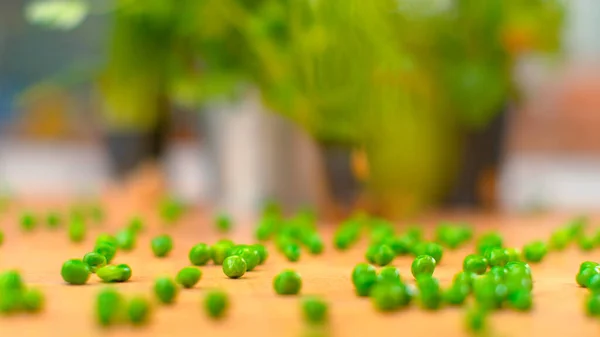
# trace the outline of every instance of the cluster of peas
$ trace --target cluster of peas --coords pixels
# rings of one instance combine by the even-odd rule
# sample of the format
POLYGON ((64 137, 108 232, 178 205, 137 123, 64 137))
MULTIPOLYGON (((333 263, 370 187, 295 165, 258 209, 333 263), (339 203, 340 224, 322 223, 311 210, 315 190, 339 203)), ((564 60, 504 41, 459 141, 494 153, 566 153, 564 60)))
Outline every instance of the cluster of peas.
POLYGON ((43 293, 39 289, 33 288, 28 288, 24 282, 19 272, 15 270, 11 270, 0 273, 0 313, 6 314, 10 314, 22 311, 33 313, 40 312, 43 308, 45 300, 43 293))

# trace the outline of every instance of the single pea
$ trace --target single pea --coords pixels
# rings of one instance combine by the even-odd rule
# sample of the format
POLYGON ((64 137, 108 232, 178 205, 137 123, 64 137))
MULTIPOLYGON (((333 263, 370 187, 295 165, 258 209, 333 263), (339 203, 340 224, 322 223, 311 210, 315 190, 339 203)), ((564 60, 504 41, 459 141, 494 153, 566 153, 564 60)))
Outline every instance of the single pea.
POLYGON ((576 276, 576 281, 581 287, 585 287, 587 288, 590 279, 595 275, 600 274, 600 268, 598 267, 589 267, 580 271, 576 276))
POLYGON ((380 311, 393 311, 407 305, 410 301, 410 297, 404 284, 399 282, 395 283, 384 282, 376 284, 373 288, 370 295, 371 300, 375 308, 380 311))
POLYGON ((225 292, 217 290, 213 290, 206 295, 204 299, 204 306, 206 311, 211 318, 215 319, 219 319, 224 317, 229 307, 229 300, 227 295, 225 292))
POLYGON ((4 291, 9 292, 22 292, 25 288, 25 284, 23 280, 19 271, 15 270, 8 270, 0 274, 0 292, 4 291))
POLYGON ((85 222, 81 220, 71 219, 70 223, 69 221, 68 232, 69 238, 71 241, 76 243, 81 242, 85 239, 86 231, 86 227, 85 222))
POLYGON ((151 241, 151 247, 153 252, 156 257, 166 257, 170 253, 173 248, 173 241, 171 237, 167 235, 160 235, 155 237, 151 241))
POLYGON ((48 227, 52 229, 57 228, 61 225, 61 217, 59 213, 55 212, 48 212, 46 216, 46 223, 48 227))
POLYGON ((137 296, 132 298, 129 302, 127 306, 127 314, 130 322, 136 325, 140 325, 146 323, 149 319, 151 312, 151 306, 149 301, 145 297, 141 296, 137 296))
POLYGON ((542 241, 535 241, 525 245, 523 248, 523 256, 526 261, 533 262, 540 262, 546 255, 548 251, 547 245, 542 241))
POLYGON ((301 288, 302 284, 302 280, 300 275, 294 271, 289 269, 283 271, 276 276, 273 281, 273 286, 277 294, 282 295, 294 295, 298 294, 301 288))
POLYGON ((238 251, 231 254, 233 255, 237 255, 241 257, 246 263, 247 271, 251 271, 255 269, 259 265, 261 257, 260 252, 251 246, 247 246, 237 250, 238 251))
POLYGON ((322 299, 314 296, 310 296, 303 299, 302 304, 302 310, 304 318, 308 323, 317 324, 327 321, 328 311, 328 306, 326 302, 322 299))
POLYGON ((508 255, 508 262, 520 261, 521 254, 521 250, 517 248, 507 248, 505 249, 508 255))
POLYGON ((365 253, 365 259, 370 263, 375 264, 375 254, 376 254, 378 250, 380 245, 378 244, 373 244, 375 245, 370 245, 367 249, 365 253))
POLYGON ((133 216, 135 217, 130 218, 126 227, 126 228, 134 233, 139 233, 143 232, 145 228, 144 221, 141 217, 137 216, 133 216))
POLYGON ((202 274, 201 270, 195 267, 185 267, 179 271, 176 277, 176 282, 185 288, 191 288, 195 286, 201 278, 202 274))
POLYGON ((118 241, 116 237, 110 234, 106 233, 101 233, 103 234, 98 235, 96 239, 95 244, 97 246, 104 243, 109 244, 115 247, 118 247, 118 241))
POLYGON ((419 290, 419 297, 421 306, 425 309, 432 310, 437 310, 441 306, 442 302, 442 296, 441 291, 438 280, 434 278, 430 275, 425 274, 421 275, 417 278, 417 286, 419 290))
POLYGON ((421 240, 423 237, 423 230, 420 226, 416 225, 414 225, 407 228, 405 234, 406 236, 410 237, 416 241, 421 241, 421 240))
POLYGON ((123 250, 125 251, 129 251, 135 248, 136 244, 136 232, 130 229, 126 228, 121 230, 117 233, 115 237, 117 241, 118 247, 118 248, 123 250))
POLYGON ((393 250, 396 255, 404 255, 409 254, 412 250, 415 244, 416 243, 412 237, 404 235, 405 236, 396 236, 387 238, 383 243, 388 245, 393 250))
POLYGON ((466 285, 471 288, 473 281, 473 279, 478 275, 472 272, 467 272, 463 271, 458 273, 454 275, 453 280, 453 284, 462 284, 466 285))
POLYGON ((600 292, 600 272, 599 274, 595 274, 590 277, 587 283, 587 287, 590 291, 595 292, 600 292))
POLYGON ((45 300, 44 294, 38 289, 29 289, 24 292, 22 299, 23 306, 26 311, 33 312, 38 312, 42 310, 44 306, 45 300))
POLYGON ((255 238, 259 241, 263 242, 268 240, 271 236, 273 233, 273 228, 269 226, 264 225, 260 224, 262 225, 257 226, 255 230, 255 238))
POLYGON ((113 324, 121 320, 124 309, 124 301, 122 295, 115 289, 111 287, 108 287, 101 290, 98 294, 96 301, 96 317, 100 325, 107 326, 113 324))
POLYGON ((215 225, 218 231, 225 233, 230 231, 233 225, 233 222, 230 216, 226 214, 222 213, 217 216, 215 220, 215 225))
POLYGON ((506 264, 505 267, 507 274, 522 274, 531 277, 531 270, 530 265, 526 263, 521 261, 511 261, 506 264))
POLYGON ((486 259, 487 259, 490 266, 491 267, 498 266, 502 266, 507 265, 505 264, 509 262, 509 256, 507 251, 503 248, 492 248, 487 251, 485 255, 486 259))
POLYGON ((268 251, 264 245, 260 244, 254 244, 250 247, 253 249, 258 252, 259 258, 260 256, 259 265, 260 265, 264 264, 268 258, 269 254, 268 251))
POLYGON ((475 307, 468 310, 465 317, 465 322, 467 330, 477 333, 486 330, 487 312, 485 309, 475 307))
POLYGON ((304 242, 310 254, 317 255, 321 254, 324 250, 324 242, 320 235, 317 233, 313 233, 306 238, 304 242))
POLYGON ((107 282, 120 282, 124 279, 123 270, 120 268, 114 265, 107 265, 105 266, 100 268, 95 271, 97 275, 102 281, 107 282))
POLYGON ((586 313, 590 316, 600 316, 600 293, 595 292, 591 292, 586 299, 585 303, 586 313))
POLYGON ((562 228, 552 233, 552 234, 550 238, 549 244, 552 249, 557 251, 561 251, 565 249, 571 241, 572 237, 571 238, 571 234, 568 229, 562 228))
POLYGON ((294 242, 290 242, 283 250, 283 252, 288 261, 293 262, 297 262, 300 258, 301 253, 301 249, 299 245, 294 242))
POLYGON ((504 284, 496 282, 492 276, 487 274, 474 278, 473 285, 473 293, 476 300, 480 307, 490 309, 499 307, 506 298, 508 294, 508 288, 504 284))
POLYGON ((440 245, 434 242, 428 242, 424 244, 423 251, 420 255, 428 255, 432 257, 436 260, 436 264, 438 264, 441 262, 443 255, 443 247, 440 245))
POLYGON ((395 256, 394 252, 389 246, 382 244, 380 245, 379 245, 375 253, 374 258, 374 263, 380 266, 384 266, 388 264, 393 260, 395 256))
POLYGON ((401 278, 400 273, 398 269, 392 266, 386 266, 381 269, 377 277, 377 281, 380 282, 401 282, 401 278))
POLYGON ((414 277, 416 278, 421 275, 432 275, 435 269, 436 265, 435 259, 433 257, 426 255, 422 255, 415 258, 412 263, 411 267, 411 271, 414 277))
POLYGON ((71 259, 66 261, 63 265, 61 269, 61 275, 64 281, 70 284, 76 285, 80 285, 84 284, 88 281, 90 274, 86 263, 81 260, 77 259, 71 259))
POLYGON ((220 265, 222 264, 224 260, 229 254, 230 249, 233 247, 233 244, 228 243, 224 242, 220 242, 222 243, 217 243, 211 247, 211 257, 215 265, 220 265))
POLYGON ((486 251, 493 248, 501 248, 503 245, 503 238, 499 233, 495 232, 488 232, 479 237, 476 244, 477 250, 478 255, 485 255, 486 251))
POLYGON ((124 282, 128 281, 131 277, 132 275, 132 271, 129 265, 125 264, 120 264, 116 266, 122 271, 122 277, 120 281, 120 282, 124 282))
POLYGON ((110 263, 116 255, 117 247, 107 242, 101 242, 96 244, 94 251, 95 252, 102 255, 106 258, 106 263, 110 263))
POLYGON ((508 296, 508 302, 511 307, 516 310, 521 311, 529 311, 532 307, 532 296, 530 291, 523 289, 521 289, 516 291, 508 296))
POLYGON ((201 266, 206 265, 211 258, 211 247, 204 243, 200 243, 193 246, 190 250, 188 256, 189 260, 191 264, 197 266, 201 266))
POLYGON ((469 293, 469 286, 464 284, 457 284, 455 283, 443 293, 442 297, 444 302, 453 305, 462 305, 466 298, 469 293))
POLYGON ((223 263, 222 268, 225 275, 230 278, 236 279, 242 277, 246 273, 247 269, 247 264, 245 260, 241 257, 237 255, 233 255, 226 258, 223 263))
POLYGON ((596 243, 596 241, 594 237, 588 236, 580 236, 577 241, 579 248, 583 251, 590 251, 595 247, 596 243))
POLYGON ((159 301, 164 304, 170 304, 174 302, 176 298, 178 293, 178 289, 176 284, 171 278, 165 277, 160 277, 155 280, 154 287, 154 292, 159 301))
POLYGON ((104 267, 107 263, 106 258, 101 254, 94 252, 90 252, 85 254, 83 258, 83 262, 87 265, 90 272, 95 273, 98 268, 104 267))
POLYGON ((23 292, 19 291, 4 291, 0 299, 0 313, 13 313, 19 311, 23 308, 23 292))
POLYGON ((588 268, 593 268, 598 266, 599 264, 595 262, 591 261, 585 261, 580 264, 579 271, 583 271, 581 270, 588 268))
POLYGON ((486 272, 488 266, 488 262, 486 258, 480 255, 474 254, 467 255, 463 261, 463 271, 468 272, 474 273, 480 275, 486 272))
POLYGON ((34 229, 37 225, 37 220, 34 214, 28 211, 26 211, 21 215, 20 220, 20 225, 22 230, 26 231, 30 231, 34 229))

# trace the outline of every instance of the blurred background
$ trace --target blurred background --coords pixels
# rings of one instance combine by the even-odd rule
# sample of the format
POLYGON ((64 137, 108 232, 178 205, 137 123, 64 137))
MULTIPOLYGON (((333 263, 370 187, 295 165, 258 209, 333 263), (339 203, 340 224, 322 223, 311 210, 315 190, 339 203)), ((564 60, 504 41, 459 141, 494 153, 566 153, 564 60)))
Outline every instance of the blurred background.
POLYGON ((307 206, 337 217, 361 209, 396 218, 438 208, 465 208, 495 211, 586 210, 600 208, 600 42, 600 1, 590 0, 146 0, 4 0, 0 2, 0 187, 4 193, 27 197, 79 196, 112 193, 143 199, 168 194, 186 202, 250 215, 271 199, 290 210, 307 206))

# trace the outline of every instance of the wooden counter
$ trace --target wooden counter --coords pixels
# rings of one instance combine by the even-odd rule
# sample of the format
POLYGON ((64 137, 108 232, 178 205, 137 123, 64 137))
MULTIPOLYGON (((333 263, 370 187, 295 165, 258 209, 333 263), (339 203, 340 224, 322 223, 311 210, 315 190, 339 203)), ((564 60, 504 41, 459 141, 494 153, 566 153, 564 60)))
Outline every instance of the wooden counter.
MULTIPOLYGON (((265 265, 237 280, 226 279, 220 266, 209 265, 202 268, 203 278, 194 289, 181 291, 175 304, 170 306, 155 305, 151 323, 141 328, 124 325, 104 329, 97 326, 93 314, 95 295, 104 286, 94 274, 86 286, 68 286, 60 277, 61 264, 67 259, 81 257, 92 248, 95 236, 100 232, 113 231, 122 225, 122 220, 110 219, 102 226, 93 225, 86 241, 80 244, 70 244, 64 228, 52 232, 43 225, 30 233, 22 233, 18 227, 15 214, 2 215, 0 225, 5 234, 5 242, 0 249, 0 269, 17 268, 21 270, 26 282, 43 290, 47 297, 47 305, 43 313, 37 315, 21 314, 0 317, 0 336, 226 336, 299 336, 328 334, 332 336, 467 336, 463 324, 463 308, 444 308, 435 312, 424 311, 414 304, 408 309, 389 314, 376 313, 368 299, 355 297, 350 279, 351 268, 362 260, 366 241, 347 252, 336 252, 331 246, 330 231, 326 226, 323 231, 327 238, 326 254, 316 257, 304 254, 298 263, 289 263, 269 245, 271 256, 265 265), (322 330, 308 329, 303 324, 299 308, 299 297, 282 297, 275 294, 271 285, 273 277, 284 268, 294 268, 303 276, 302 294, 319 294, 329 301, 331 317, 328 326, 322 330), (228 317, 218 322, 209 320, 200 306, 203 296, 209 288, 222 288, 230 294, 231 306, 228 317)), ((490 320, 491 336, 591 336, 600 334, 600 322, 586 317, 583 308, 583 300, 588 291, 577 287, 574 280, 579 263, 586 259, 600 261, 599 250, 584 254, 573 247, 564 252, 551 254, 540 265, 532 265, 534 280, 534 310, 529 313, 518 313, 506 310, 495 313, 490 320)), ((175 275, 179 269, 189 264, 187 254, 190 247, 197 242, 211 243, 218 239, 217 235, 209 234, 207 217, 193 212, 175 226, 169 227, 149 221, 149 229, 138 239, 138 247, 131 253, 119 252, 114 262, 131 264, 133 275, 131 282, 114 285, 125 294, 144 294, 153 299, 151 289, 154 278, 159 275, 175 275), (174 236, 175 248, 169 257, 161 259, 153 257, 149 245, 150 238, 161 231, 174 236)), ((458 218, 472 221, 480 231, 492 228, 501 229, 509 246, 519 246, 534 238, 547 238, 552 228, 561 225, 567 216, 552 215, 523 218, 514 217, 464 216, 458 218)), ((454 274, 460 270, 463 257, 472 250, 471 246, 454 251, 446 251, 442 262, 434 274, 446 286, 454 274)), ((410 272, 411 257, 399 257, 393 261, 407 281, 413 282, 410 272)), ((252 242, 251 226, 242 227, 240 223, 232 237, 239 242, 252 242)), ((432 227, 437 217, 423 219, 424 226, 432 227)))

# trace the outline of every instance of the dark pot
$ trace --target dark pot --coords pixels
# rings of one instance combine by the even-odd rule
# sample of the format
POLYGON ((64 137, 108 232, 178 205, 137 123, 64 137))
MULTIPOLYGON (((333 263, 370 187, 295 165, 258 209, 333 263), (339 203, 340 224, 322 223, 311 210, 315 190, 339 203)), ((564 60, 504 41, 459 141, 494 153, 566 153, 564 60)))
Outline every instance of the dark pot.
POLYGON ((329 191, 336 204, 345 210, 349 210, 355 205, 360 189, 359 183, 352 170, 352 147, 342 144, 326 144, 320 143, 319 147, 322 157, 329 191))
MULTIPOLYGON (((447 201, 448 206, 455 207, 476 207, 489 206, 491 196, 482 195, 481 191, 486 188, 482 184, 490 183, 489 178, 493 179, 495 183, 499 166, 501 162, 504 148, 508 110, 506 107, 502 112, 498 114, 486 128, 476 131, 468 131, 465 136, 465 140, 461 155, 460 167, 452 190, 447 201)), ((493 190, 491 194, 496 193, 493 190)))

